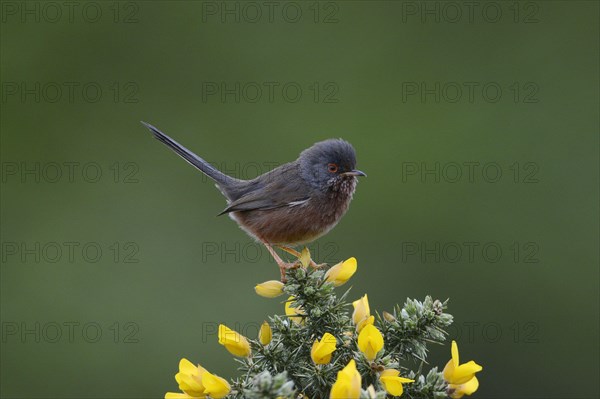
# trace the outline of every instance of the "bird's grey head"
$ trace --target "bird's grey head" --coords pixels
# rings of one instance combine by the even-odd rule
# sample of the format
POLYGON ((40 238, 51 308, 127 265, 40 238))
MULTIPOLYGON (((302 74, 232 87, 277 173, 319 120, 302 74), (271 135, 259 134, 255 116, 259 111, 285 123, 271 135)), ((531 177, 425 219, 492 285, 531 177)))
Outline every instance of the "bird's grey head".
POLYGON ((351 144, 341 139, 329 139, 315 144, 301 153, 299 157, 300 170, 303 178, 314 187, 322 191, 332 190, 336 191, 345 186, 351 186, 353 192, 356 176, 367 176, 362 172, 355 169, 356 165, 356 156, 355 151, 351 144), (354 183, 349 185, 343 183, 354 183))

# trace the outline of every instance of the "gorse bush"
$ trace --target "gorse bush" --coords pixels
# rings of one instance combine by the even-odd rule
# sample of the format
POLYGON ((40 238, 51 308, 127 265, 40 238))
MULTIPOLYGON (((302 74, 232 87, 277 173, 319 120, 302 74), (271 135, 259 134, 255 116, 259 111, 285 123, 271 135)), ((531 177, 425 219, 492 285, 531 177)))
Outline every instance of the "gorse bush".
POLYGON ((348 399, 397 397, 417 399, 459 398, 476 392, 479 384, 475 374, 483 368, 472 361, 460 365, 457 345, 452 341, 451 358, 441 372, 436 366, 426 371, 428 344, 444 344, 447 334, 446 329, 452 323, 453 317, 445 312, 447 303, 427 297, 422 301, 407 299, 403 306, 397 305, 391 313, 371 314, 367 294, 349 304, 348 299, 350 289, 338 296, 335 288, 346 283, 357 269, 356 259, 351 258, 327 270, 310 267, 310 256, 305 248, 297 263, 297 267, 288 271, 287 282, 270 281, 255 286, 259 295, 271 298, 286 295, 283 314, 270 317, 261 326, 258 337, 254 339, 245 337, 223 325, 219 326, 219 341, 239 362, 240 377, 229 382, 182 358, 175 378, 182 393, 167 393, 165 398, 300 399, 348 399))

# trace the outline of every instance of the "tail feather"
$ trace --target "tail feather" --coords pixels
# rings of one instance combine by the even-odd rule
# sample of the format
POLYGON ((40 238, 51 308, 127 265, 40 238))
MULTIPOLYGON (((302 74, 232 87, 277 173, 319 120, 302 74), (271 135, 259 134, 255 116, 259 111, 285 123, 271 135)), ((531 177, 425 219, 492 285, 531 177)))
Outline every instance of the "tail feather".
POLYGON ((206 161, 189 150, 165 134, 155 127, 143 121, 141 123, 149 129, 153 133, 154 137, 174 151, 189 163, 204 173, 213 180, 220 186, 226 189, 226 188, 237 180, 221 172, 215 168, 206 161))

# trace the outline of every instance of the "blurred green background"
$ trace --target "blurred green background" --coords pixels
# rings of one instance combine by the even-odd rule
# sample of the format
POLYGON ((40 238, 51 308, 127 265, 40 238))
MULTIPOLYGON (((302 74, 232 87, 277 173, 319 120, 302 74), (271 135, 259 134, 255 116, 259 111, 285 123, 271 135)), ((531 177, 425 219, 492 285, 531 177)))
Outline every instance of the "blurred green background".
MULTIPOLYGON (((331 263, 354 255, 359 261, 350 299, 368 292, 372 310, 389 310, 407 297, 450 299, 448 311, 456 317, 451 335, 459 342, 462 360, 473 359, 484 366, 476 398, 596 398, 599 394, 598 252, 599 8, 596 1, 481 2, 475 7, 469 2, 355 1, 266 3, 162 1, 56 3, 3 1, 1 32, 1 155, 2 159, 1 224, 1 396, 8 398, 147 398, 178 390, 173 377, 183 356, 226 378, 236 376, 234 360, 216 341, 216 325, 222 322, 252 337, 266 316, 284 312, 280 302, 256 296, 253 285, 279 276, 274 262, 226 217, 214 217, 226 204, 212 184, 156 141, 138 122, 145 119, 227 172, 246 179, 295 158, 302 149, 321 139, 341 136, 356 146, 359 168, 369 174, 360 183, 349 213, 331 233, 311 246, 317 259, 331 263)), ((448 345, 431 348, 430 365, 443 367, 451 353, 448 345)))

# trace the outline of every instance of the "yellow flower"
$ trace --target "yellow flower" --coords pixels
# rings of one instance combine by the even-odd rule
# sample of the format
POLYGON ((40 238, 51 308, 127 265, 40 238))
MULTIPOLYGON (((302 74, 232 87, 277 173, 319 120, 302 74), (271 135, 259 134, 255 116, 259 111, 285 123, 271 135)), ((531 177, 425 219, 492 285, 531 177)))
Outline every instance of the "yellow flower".
POLYGON ((300 324, 304 324, 304 318, 300 316, 305 315, 305 313, 301 306, 297 308, 292 307, 292 302, 296 299, 292 296, 291 295, 285 303, 285 313, 290 319, 296 323, 300 324))
POLYGON ((220 399, 226 396, 231 390, 229 383, 224 379, 210 373, 202 367, 194 365, 185 358, 180 360, 179 367, 179 371, 176 375, 175 378, 179 385, 179 388, 185 393, 177 393, 169 392, 165 394, 165 399, 205 398, 209 394, 211 398, 220 399))
POLYGON ((385 369, 380 376, 380 380, 384 386, 386 391, 391 395, 396 396, 401 396, 403 392, 403 383, 411 383, 415 380, 404 378, 399 376, 399 371, 394 369, 385 369))
POLYGON ((361 374, 357 371, 355 361, 352 359, 345 368, 338 372, 336 382, 334 383, 330 392, 330 399, 359 399, 361 392, 361 374))
POLYGON ((326 281, 332 282, 335 287, 340 286, 347 282, 353 275, 357 269, 357 262, 356 258, 352 257, 344 261, 339 263, 328 270, 325 275, 326 281))
POLYGON ((332 354, 336 348, 336 339, 333 335, 329 333, 325 333, 319 342, 317 339, 313 344, 311 351, 311 358, 315 364, 328 364, 331 360, 332 354))
POLYGON ((270 325, 265 321, 264 321, 259 331, 259 340, 261 344, 265 346, 269 344, 271 342, 272 338, 272 331, 270 325))
POLYGON ((218 335, 219 343, 222 345, 232 354, 239 357, 248 357, 251 353, 251 349, 249 343, 245 337, 235 331, 230 329, 226 326, 220 323, 218 331, 218 335))
POLYGON ((470 395, 478 389, 479 384, 475 374, 483 369, 482 367, 473 361, 468 362, 463 364, 459 364, 459 355, 457 343, 453 340, 451 350, 452 358, 446 365, 443 371, 444 378, 449 385, 450 395, 451 397, 456 399, 460 398, 464 395, 470 395))
POLYGON ((366 294, 361 298, 353 302, 354 311, 352 317, 353 317, 353 321, 356 326, 357 333, 359 332, 368 324, 374 324, 374 317, 370 315, 370 309, 367 294, 366 294))
POLYGON ((274 280, 270 280, 255 286, 255 290, 258 295, 268 298, 274 298, 283 294, 283 290, 284 284, 280 281, 274 280))
POLYGON ((382 350, 384 345, 383 337, 379 330, 371 324, 367 324, 360 332, 358 338, 358 346, 368 360, 370 361, 374 360, 378 352, 382 350))

